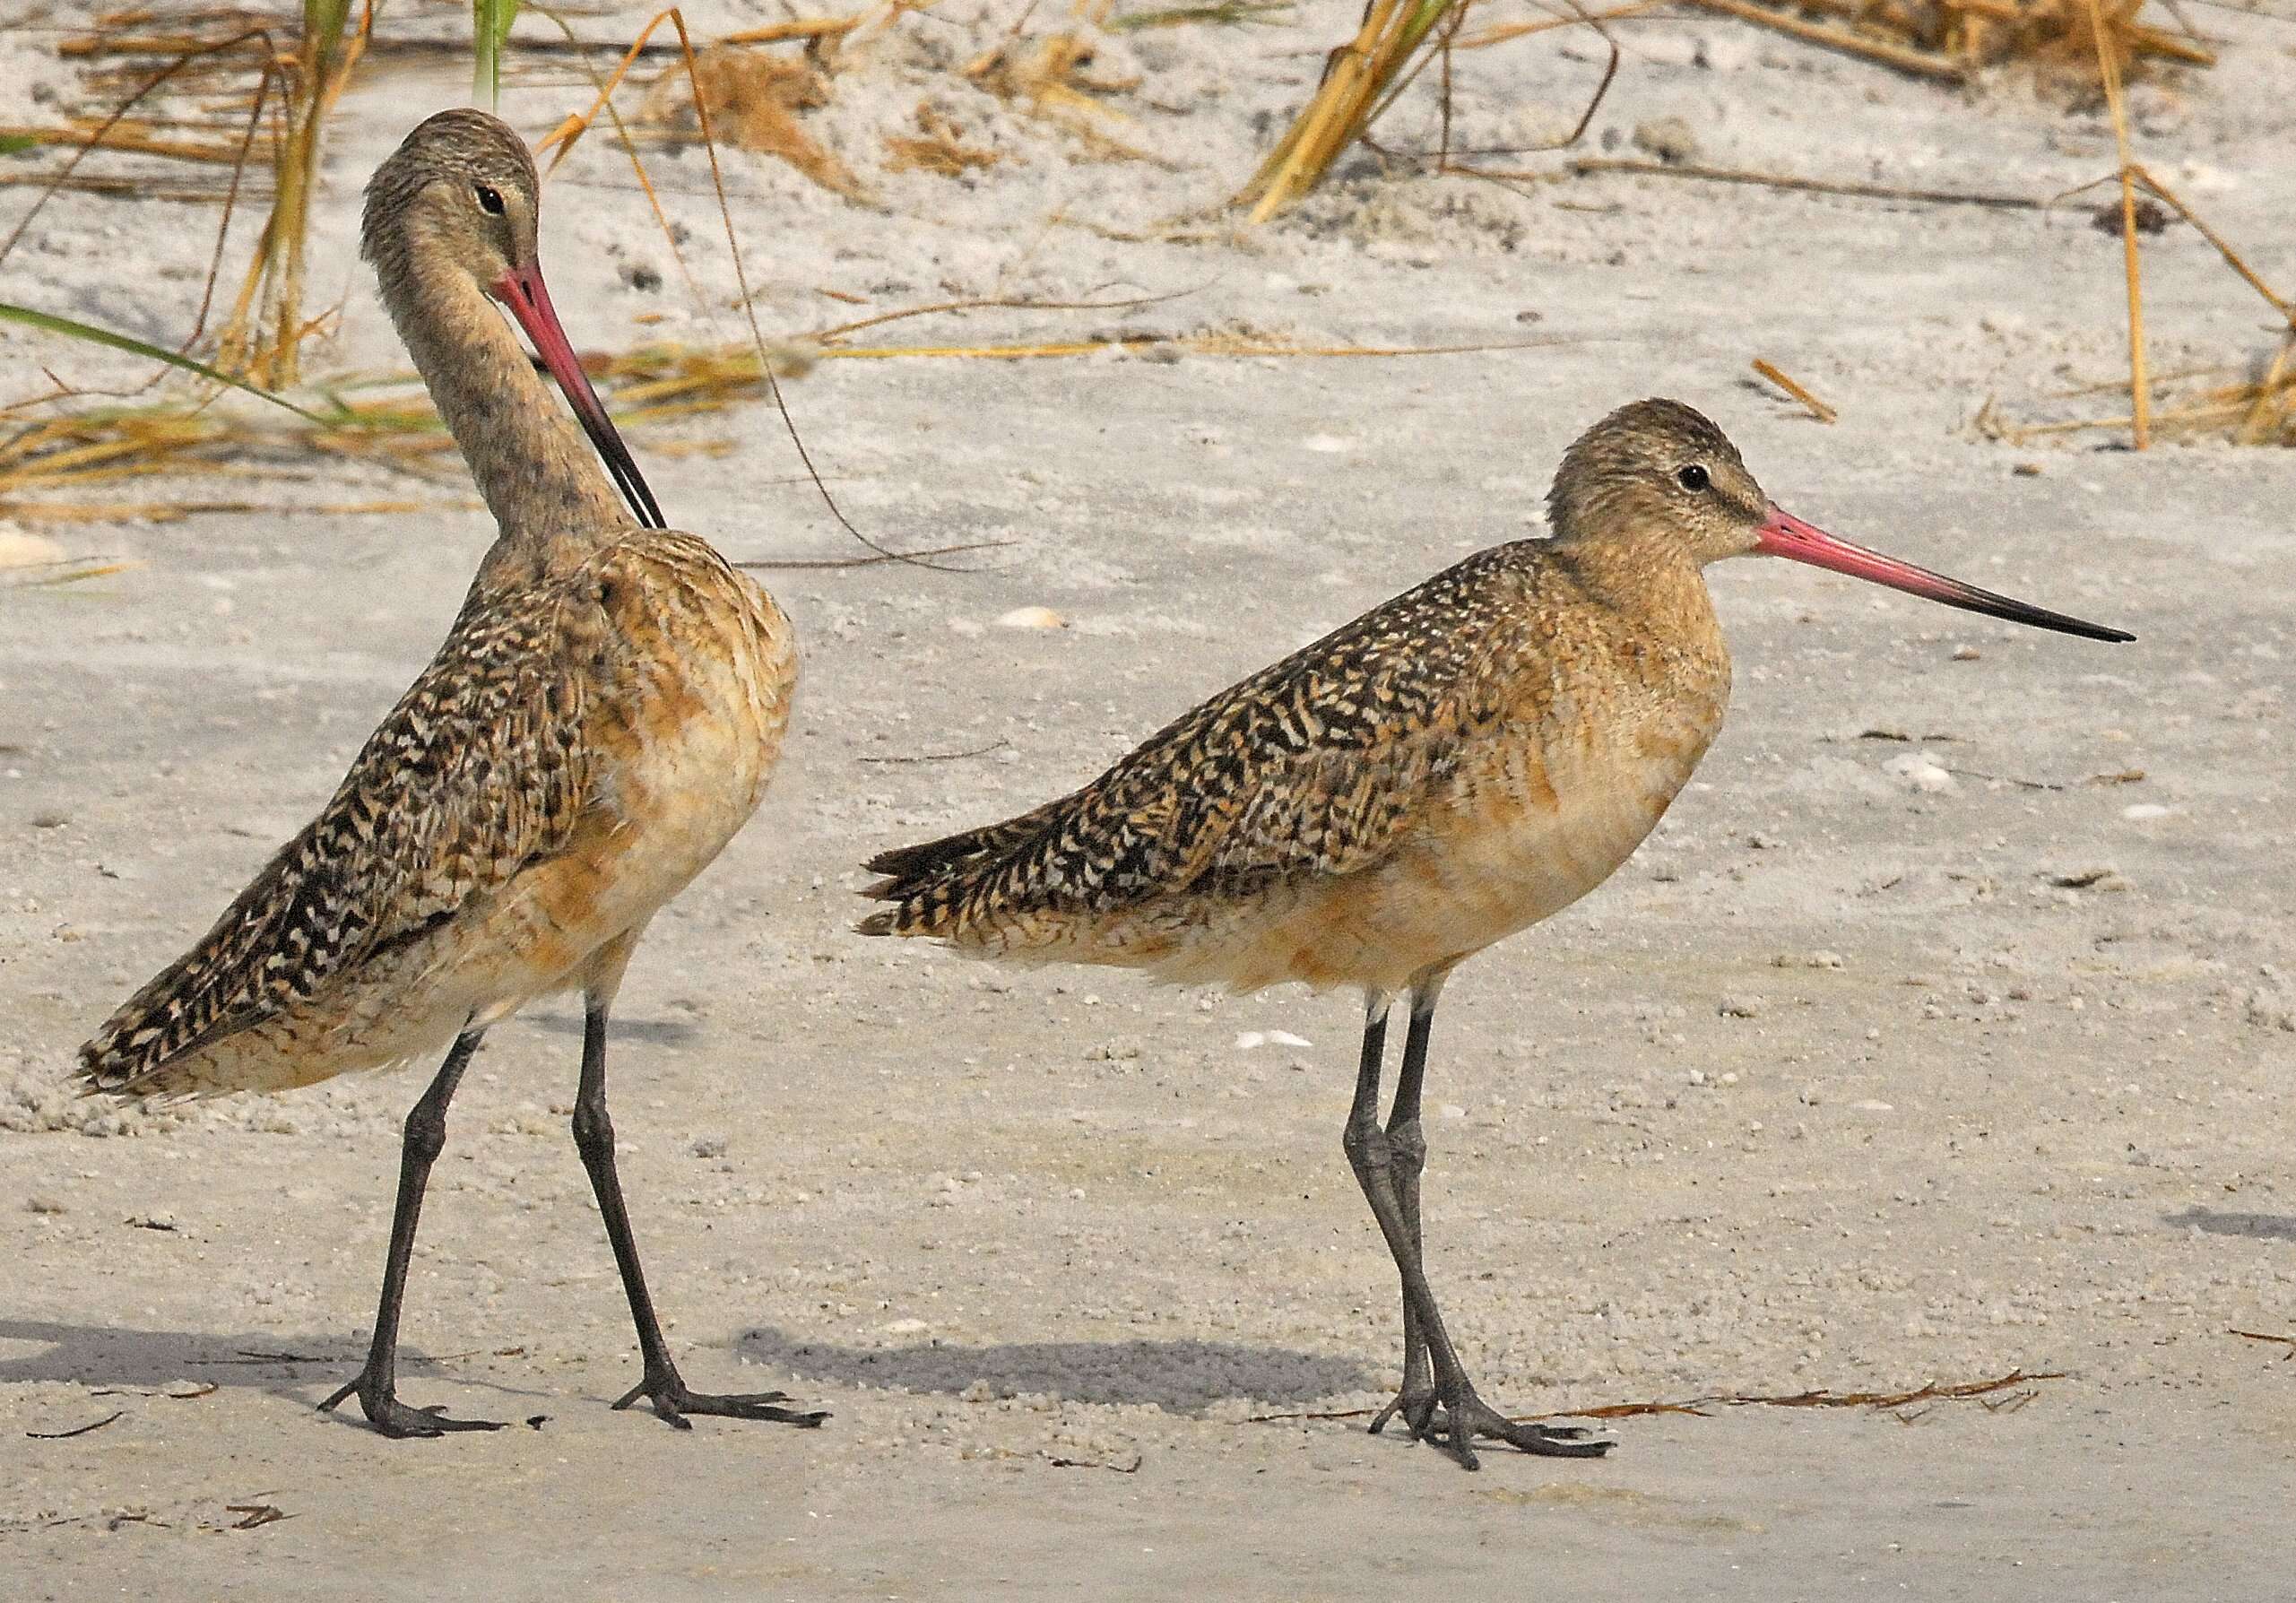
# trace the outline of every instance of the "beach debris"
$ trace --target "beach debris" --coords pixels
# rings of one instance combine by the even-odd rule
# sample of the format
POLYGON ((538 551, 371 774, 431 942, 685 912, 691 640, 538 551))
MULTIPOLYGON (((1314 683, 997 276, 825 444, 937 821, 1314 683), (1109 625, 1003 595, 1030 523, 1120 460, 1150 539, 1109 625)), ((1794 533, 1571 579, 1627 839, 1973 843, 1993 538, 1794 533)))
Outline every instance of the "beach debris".
POLYGON ((695 99, 698 94, 712 131, 741 148, 777 157, 818 185, 852 199, 866 199, 864 187, 848 166, 806 129, 800 114, 828 105, 831 93, 829 74, 812 59, 742 44, 720 43, 705 48, 695 56, 690 81, 681 65, 666 71, 648 91, 640 119, 661 125, 695 117, 695 99))
POLYGON ((1647 119, 1635 125, 1630 139, 1633 147, 1668 165, 1694 161, 1701 153, 1700 143, 1686 120, 1677 115, 1647 119))
POLYGON ((1933 752, 1924 750, 1891 758, 1882 765, 1884 773, 1897 780, 1908 789, 1919 793, 1950 793, 1959 789, 1958 782, 1933 752))
POLYGON ((1837 421, 1838 413, 1832 406, 1819 399, 1803 386, 1768 360, 1757 358, 1750 363, 1754 371, 1804 407, 1815 420, 1829 425, 1837 421))
POLYGON ((888 164, 893 170, 923 170, 950 178, 959 178, 968 171, 991 167, 1004 160, 1001 151, 964 143, 961 126, 928 100, 918 102, 914 117, 918 135, 888 134, 884 141, 890 158, 888 164))
POLYGON ((88 1424, 56 1432, 27 1431, 23 1434, 30 1440, 63 1440, 86 1435, 108 1426, 124 1416, 126 1410, 116 1410, 111 1414, 88 1424))
POLYGON ((6 525, 0 525, 0 568, 23 568, 57 563, 65 559, 65 550, 56 542, 45 536, 25 533, 6 525))
MULTIPOLYGON (((1821 1388, 1791 1393, 1711 1393, 1678 1400, 1627 1402, 1514 1417, 1517 1423, 1567 1418, 1612 1419, 1652 1415, 1686 1415, 1704 1417, 1720 1408, 1752 1407, 1821 1409, 1863 1408, 1890 1413, 1916 1404, 1978 1402, 1990 1412, 2014 1411, 2034 1399, 2040 1383, 2068 1378, 2066 1372, 2027 1372, 2019 1368, 1996 1378, 1962 1382, 1930 1382, 1903 1391, 1838 1391, 1821 1388)), ((1290 1412, 1248 1416, 1243 1423, 1351 1420, 1373 1416, 1373 1408, 1341 1410, 1290 1412)), ((2294 1338, 2257 1335, 2250 1339, 2267 1341, 2292 1341, 2294 1338)))
POLYGON ((1059 629, 1070 628, 1069 621, 1060 613, 1048 607, 1035 605, 1016 608, 1002 613, 993 620, 996 627, 1018 629, 1059 629))
POLYGON ((1841 0, 1688 0, 1699 9, 1733 17, 1827 49, 1862 57, 1908 74, 1948 83, 1968 82, 1985 68, 2026 65, 2046 83, 2074 92, 2095 88, 2101 55, 2119 74, 2153 60, 2210 67, 2216 55, 2178 17, 2175 30, 2137 21, 2148 0, 1903 0, 1875 6, 1841 0))

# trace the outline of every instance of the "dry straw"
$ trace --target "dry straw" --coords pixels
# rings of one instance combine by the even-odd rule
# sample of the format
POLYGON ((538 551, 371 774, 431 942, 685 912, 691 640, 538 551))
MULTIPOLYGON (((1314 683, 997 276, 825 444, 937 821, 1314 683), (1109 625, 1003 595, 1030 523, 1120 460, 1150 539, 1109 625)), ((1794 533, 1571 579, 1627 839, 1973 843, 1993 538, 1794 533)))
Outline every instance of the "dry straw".
MULTIPOLYGON (((1686 4, 1942 83, 1966 83, 1983 69, 2014 62, 2031 64, 2043 74, 2117 85, 2121 76, 2149 60, 2213 65, 2214 53, 2191 31, 2173 32, 2136 20, 2147 0, 1684 0, 1686 4)), ((1551 17, 1463 31, 1475 0, 1370 0, 1355 36, 1330 54, 1315 93, 1232 202, 1261 223, 1314 189, 1346 148, 1362 139, 1434 54, 1443 59, 1445 153, 1436 170, 1495 177, 1448 160, 1450 59, 1453 51, 1483 48, 1559 27, 1602 23, 1653 11, 1649 0, 1590 13, 1570 0, 1551 17)))
MULTIPOLYGON (((93 500, 159 475, 225 477, 250 483, 308 479, 313 459, 351 459, 429 479, 460 500, 462 483, 445 460, 450 445, 427 400, 407 377, 342 377, 317 386, 319 398, 294 403, 223 368, 49 315, 0 306, 0 316, 124 351, 216 384, 255 389, 293 414, 286 421, 212 405, 214 390, 194 400, 90 406, 90 397, 63 388, 0 410, 30 419, 0 438, 0 511, 46 522, 167 517, 258 506, 242 498, 93 500)), ((774 345, 758 330, 746 288, 737 306, 752 318, 747 342, 645 346, 588 364, 622 423, 636 426, 690 417, 754 398, 761 389, 779 403, 778 377, 793 377, 818 360, 967 360, 1009 361, 1125 354, 1219 357, 1393 357, 1438 354, 1438 349, 1298 344, 1246 331, 1210 329, 1163 337, 864 345, 853 336, 905 319, 1002 308, 1049 312, 1103 312, 1147 305, 1147 300, 1058 302, 995 299, 953 301, 878 313, 774 345)), ((541 143, 554 169, 602 112, 612 118, 681 273, 687 264, 611 97, 634 65, 663 48, 648 41, 664 22, 676 27, 689 110, 716 181, 715 138, 732 106, 710 68, 714 51, 693 52, 675 10, 653 20, 597 89, 597 100, 541 143)), ((714 50, 743 54, 774 43, 801 43, 811 64, 825 70, 832 52, 866 25, 888 25, 902 15, 907 0, 894 0, 854 16, 793 20, 720 41, 714 50)), ((1066 32, 1020 59, 993 50, 973 65, 1009 83, 1053 91, 1088 83, 1088 56, 1066 32)), ((243 313, 273 260, 286 267, 300 256, 282 253, 291 215, 282 199, 241 298, 243 313)), ((962 164, 982 159, 959 143, 954 126, 920 111, 930 160, 962 164)), ((321 65, 353 59, 371 43, 371 15, 334 55, 307 39, 298 56, 321 65)), ((130 105, 169 76, 244 38, 204 40, 134 91, 130 105)), ((420 504, 397 499, 300 507, 325 512, 407 511, 420 504)), ((276 55, 264 40, 263 72, 244 104, 254 129, 276 55)), ((74 161, 98 142, 115 149, 121 117, 89 130, 74 161)), ((721 54, 741 86, 759 82, 745 56, 721 54)), ((720 204, 741 281, 740 249, 720 186, 720 204)), ((714 451, 723 446, 706 441, 655 446, 664 451, 714 451)), ((334 93, 298 100, 323 118, 334 93)), ((316 151, 319 129, 308 124, 306 142, 289 150, 316 151)), ((846 524, 847 529, 886 559, 900 559, 846 524)), ((282 159, 281 183, 305 169, 282 159)), ((1104 0, 1084 0, 1094 21, 1105 13, 1104 0)), ((659 82, 648 99, 663 103, 659 82)))
POLYGON ((2118 77, 2147 59, 2212 66, 2215 55, 2191 30, 2173 31, 2137 21, 2148 0, 1793 0, 1772 4, 1756 0, 1685 0, 1702 10, 1733 16, 1830 49, 1858 56, 1909 74, 1949 83, 1967 82, 1986 68, 2027 63, 2044 73, 2094 85, 2101 68, 2118 77))
POLYGON ((356 31, 349 31, 350 0, 304 0, 301 28, 284 95, 286 127, 273 163, 273 202, 256 256, 219 339, 218 366, 273 388, 294 384, 300 378, 300 343, 311 327, 302 311, 308 210, 316 182, 324 125, 363 49, 372 21, 371 8, 356 31))
MULTIPOLYGON (((249 509, 247 501, 91 501, 78 498, 92 490, 160 475, 206 474, 252 482, 307 480, 313 458, 355 461, 438 481, 444 490, 460 484, 444 463, 452 443, 411 376, 342 379, 325 385, 325 403, 277 421, 203 405, 162 404, 96 409, 22 426, 0 441, 0 516, 51 523, 139 518, 165 521, 191 513, 249 509)), ((1139 300, 1070 303, 983 300, 938 303, 881 314, 819 332, 809 339, 759 346, 749 342, 706 346, 658 343, 585 361, 620 425, 636 428, 688 420, 755 400, 767 375, 795 377, 818 360, 1030 361, 1114 356, 1334 359, 1425 357, 1548 346, 1553 339, 1485 345, 1396 347, 1300 343, 1239 331, 1208 330, 1176 335, 1021 342, 861 343, 851 336, 902 320, 998 308, 1053 312, 1106 312, 1147 304, 1139 300)), ((333 512, 406 511, 419 504, 396 499, 300 508, 333 512)), ((657 453, 714 453, 730 448, 721 441, 654 445, 657 453)))
POLYGON ((1235 205, 1250 207, 1249 221, 1258 225, 1298 200, 1319 183, 1339 154, 1371 126, 1415 74, 1414 60, 1448 18, 1453 32, 1472 0, 1371 0, 1355 37, 1330 54, 1319 88, 1290 127, 1234 200, 1235 205))
POLYGON ((2001 421, 1989 401, 1976 420, 1981 431, 2012 440, 2097 429, 2127 430, 2139 449, 2156 438, 2226 438, 2238 445, 2296 446, 2296 303, 2266 282, 2234 247, 2178 195, 2142 165, 2126 160, 2117 173, 2058 199, 2063 200, 2109 183, 2123 188, 2118 212, 2130 306, 2130 410, 2126 415, 2016 426, 2001 421), (2256 370, 2195 392, 2163 393, 2163 386, 2205 378, 2226 378, 2237 370, 2220 367, 2154 376, 2144 362, 2136 192, 2140 190, 2191 225, 2234 273, 2268 306, 2282 325, 2274 353, 2256 370))

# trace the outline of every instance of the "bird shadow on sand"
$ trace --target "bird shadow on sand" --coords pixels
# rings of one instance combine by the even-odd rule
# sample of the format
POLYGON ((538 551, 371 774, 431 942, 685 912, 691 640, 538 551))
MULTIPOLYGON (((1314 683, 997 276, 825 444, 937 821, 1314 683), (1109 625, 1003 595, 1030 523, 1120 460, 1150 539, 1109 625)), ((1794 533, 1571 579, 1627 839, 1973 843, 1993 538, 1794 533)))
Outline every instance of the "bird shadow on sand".
POLYGON ((1355 1360, 1284 1348, 1191 1340, 1074 1341, 967 1346, 935 1342, 886 1347, 851 1347, 793 1338, 772 1329, 752 1329, 734 1344, 737 1352, 805 1380, 957 1395, 982 1384, 997 1398, 1039 1393, 1067 1401, 1103 1405, 1152 1405, 1175 1413, 1195 1413, 1229 1399, 1301 1405, 1342 1393, 1376 1389, 1378 1382, 1355 1360))
MULTIPOLYGON (((249 1389, 304 1404, 316 1388, 331 1390, 357 1373, 365 1356, 365 1339, 357 1334, 290 1335, 272 1331, 235 1334, 109 1328, 0 1317, 0 1383, 57 1382, 95 1389, 178 1390, 188 1386, 249 1389), (8 1356, 8 1343, 39 1343, 40 1351, 8 1356)), ((524 1397, 530 1392, 466 1373, 461 1354, 434 1358, 402 1345, 399 1359, 403 1382, 435 1381, 524 1397)), ((342 1417, 358 1420, 355 1405, 342 1417)))
MULTIPOLYGON (((675 1048, 689 1045, 697 1039, 700 1033, 695 1025, 673 1018, 610 1018, 607 1040, 611 1043, 635 1042, 675 1048)), ((582 1039, 585 1030, 585 1019, 577 1014, 557 1012, 531 1012, 522 1015, 522 1020, 528 1027, 556 1035, 582 1039)))
POLYGON ((2296 1216, 2246 1212, 2218 1212, 2193 1204, 2179 1214, 2162 1215, 2162 1222, 2175 1227, 2197 1229, 2211 1235, 2266 1240, 2296 1241, 2296 1216))

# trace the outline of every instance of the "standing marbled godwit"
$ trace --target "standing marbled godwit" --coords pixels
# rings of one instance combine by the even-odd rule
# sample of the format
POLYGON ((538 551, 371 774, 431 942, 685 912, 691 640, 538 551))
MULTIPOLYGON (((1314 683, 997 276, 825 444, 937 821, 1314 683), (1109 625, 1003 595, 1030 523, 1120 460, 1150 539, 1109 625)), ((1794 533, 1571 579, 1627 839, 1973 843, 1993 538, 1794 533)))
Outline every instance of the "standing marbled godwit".
POLYGON ((628 1226, 604 1094, 607 1014, 634 945, 654 913, 716 856, 757 806, 782 743, 797 668, 791 628, 772 600, 697 537, 665 531, 651 494, 583 373, 551 308, 536 258, 537 173, 512 131, 478 112, 447 111, 421 123, 376 174, 367 192, 361 242, 389 311, 501 528, 438 654, 368 741, 323 812, 273 859, 200 943, 131 998, 81 1051, 81 1071, 95 1090, 138 1098, 291 1087, 450 1048, 436 1078, 407 1117, 394 1218, 369 1356, 359 1375, 321 1406, 357 1394, 374 1427, 394 1437, 497 1426, 403 1404, 394 1394, 396 1339, 408 1261, 429 1169, 444 1142, 446 1109, 485 1030, 538 996, 579 988, 585 1001, 585 1044, 572 1128, 619 1268, 644 1358, 644 1377, 615 1407, 645 1397, 673 1425, 693 1413, 819 1424, 779 1393, 713 1397, 687 1391, 663 1339, 628 1226), (612 474, 611 483, 490 300, 522 325, 612 474), (648 525, 641 529, 615 500, 618 483, 648 525))
POLYGON ((1419 1105, 1431 1019, 1445 979, 1464 958, 1572 904, 1609 877, 1654 826, 1720 730, 1730 665, 1701 571, 1711 560, 1762 552, 1830 568, 1974 611, 2106 641, 2133 637, 2026 605, 1840 542, 1775 507, 1715 426, 1682 403, 1655 399, 1621 408, 1573 444, 1549 492, 1552 539, 1484 550, 1187 713, 1082 789, 1017 819, 876 857, 870 895, 897 905, 862 922, 863 933, 935 937, 975 956, 1141 967, 1165 980, 1250 991, 1285 981, 1361 987, 1367 1001, 1359 1074, 1342 1145, 1400 1272, 1405 1340, 1401 1389, 1371 1429, 1399 1410, 1417 1438, 1442 1437, 1467 1469, 1477 1467, 1472 1438, 1487 1435, 1536 1453, 1592 1457, 1610 1444, 1584 1432, 1512 1423, 1477 1397, 1446 1331, 1421 1265, 1418 1191, 1425 1154, 1419 1105), (1409 1033, 1387 1124, 1377 1117, 1389 1001, 1409 997, 1409 1033))

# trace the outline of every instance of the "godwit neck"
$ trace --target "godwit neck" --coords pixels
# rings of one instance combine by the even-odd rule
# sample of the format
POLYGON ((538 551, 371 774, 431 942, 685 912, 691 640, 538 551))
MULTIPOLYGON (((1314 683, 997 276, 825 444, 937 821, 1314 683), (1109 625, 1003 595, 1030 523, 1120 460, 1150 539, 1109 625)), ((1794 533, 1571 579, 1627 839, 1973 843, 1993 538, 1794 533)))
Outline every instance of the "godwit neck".
POLYGON ((639 522, 661 527, 660 512, 579 365, 550 306, 535 254, 539 180, 522 141, 495 118, 472 111, 449 111, 420 124, 377 172, 367 189, 361 253, 376 268, 386 306, 501 529, 502 543, 524 567, 548 571, 570 565, 639 522), (551 395, 496 304, 520 322, 575 412, 571 419, 551 395), (635 519, 616 494, 618 483, 638 514, 635 519))

